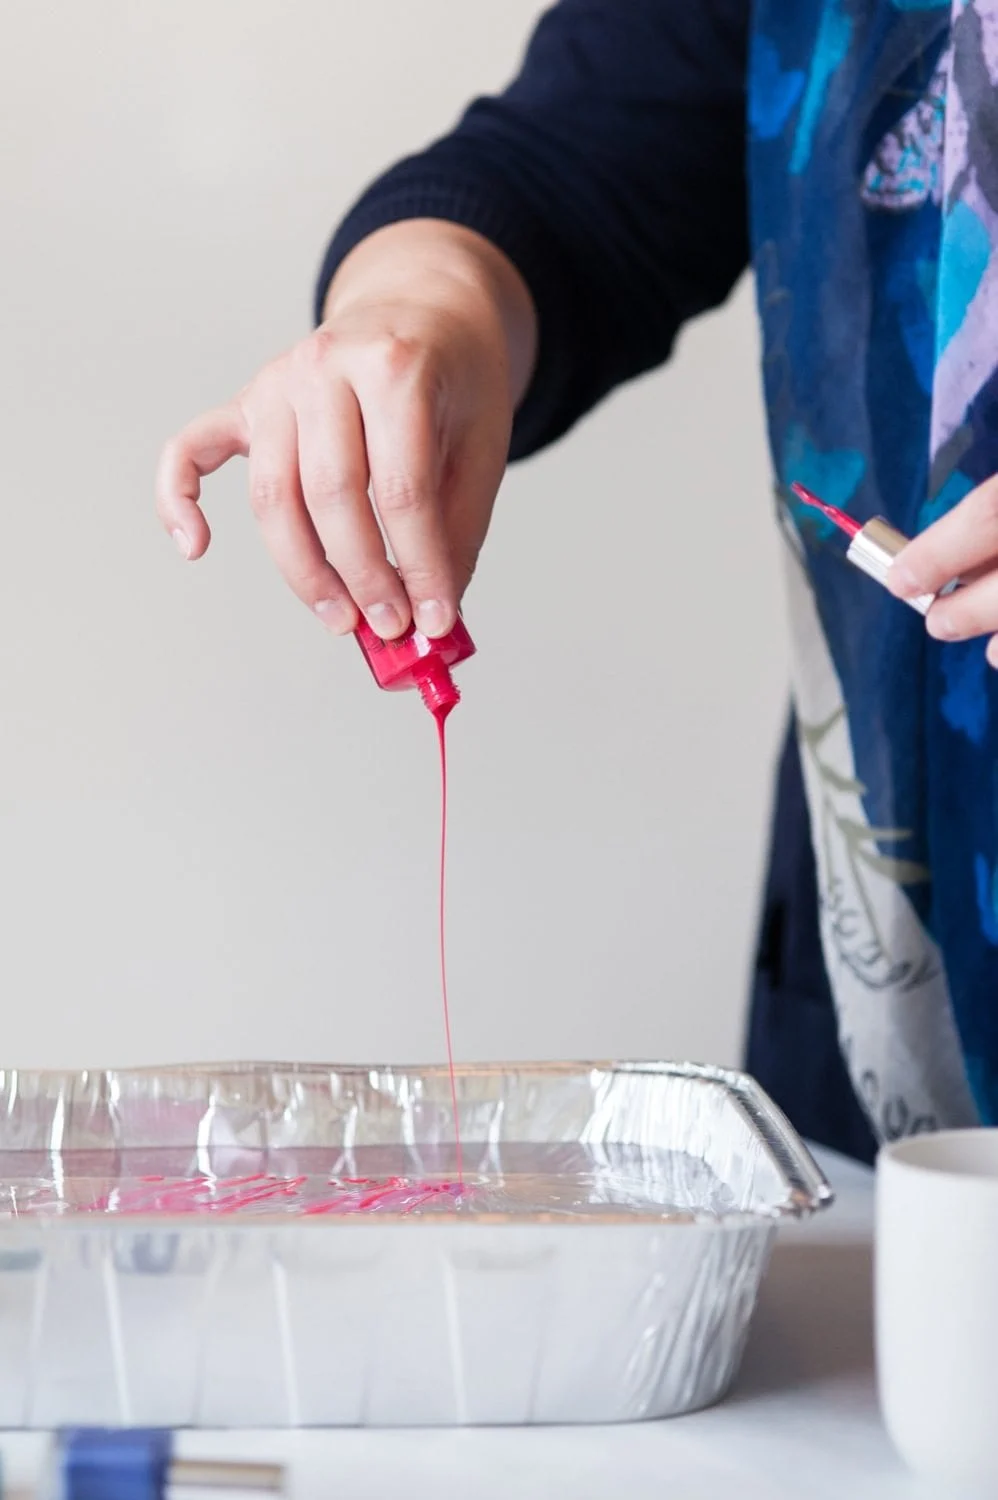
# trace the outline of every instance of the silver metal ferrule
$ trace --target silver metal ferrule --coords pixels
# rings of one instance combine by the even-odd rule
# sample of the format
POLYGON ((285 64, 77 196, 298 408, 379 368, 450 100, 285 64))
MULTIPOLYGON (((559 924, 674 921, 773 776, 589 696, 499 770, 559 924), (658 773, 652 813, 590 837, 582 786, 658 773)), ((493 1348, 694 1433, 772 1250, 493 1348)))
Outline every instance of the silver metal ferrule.
MULTIPOLYGON (((846 555, 849 561, 874 580, 885 586, 888 573, 895 559, 908 544, 908 539, 881 517, 875 517, 867 523, 851 542, 846 555)), ((925 594, 903 601, 924 616, 938 596, 931 594, 925 594)), ((956 586, 955 580, 940 592, 940 596, 947 594, 956 586)))

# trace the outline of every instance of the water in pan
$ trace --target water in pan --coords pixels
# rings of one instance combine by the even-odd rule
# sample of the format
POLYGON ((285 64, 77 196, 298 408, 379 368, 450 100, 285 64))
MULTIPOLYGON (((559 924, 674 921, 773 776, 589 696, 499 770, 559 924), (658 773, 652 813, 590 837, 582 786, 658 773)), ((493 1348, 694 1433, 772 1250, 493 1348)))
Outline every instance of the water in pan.
POLYGON ((287 1148, 260 1151, 232 1147, 160 1148, 52 1153, 0 1152, 0 1216, 101 1216, 228 1215, 333 1216, 388 1213, 420 1216, 456 1212, 599 1217, 603 1215, 720 1215, 740 1208, 731 1190, 702 1159, 687 1153, 618 1145, 504 1143, 500 1146, 465 1142, 463 1184, 458 1182, 455 1147, 360 1146, 351 1149, 287 1148))

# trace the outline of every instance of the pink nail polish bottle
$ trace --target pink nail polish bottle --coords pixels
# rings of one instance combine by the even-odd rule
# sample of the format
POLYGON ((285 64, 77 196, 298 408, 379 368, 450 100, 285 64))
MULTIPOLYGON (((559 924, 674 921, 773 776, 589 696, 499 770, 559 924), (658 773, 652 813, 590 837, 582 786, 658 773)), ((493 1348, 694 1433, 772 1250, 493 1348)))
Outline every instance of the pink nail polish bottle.
POLYGON ((438 721, 442 721, 460 700, 460 693, 451 675, 451 668, 475 654, 476 648, 462 620, 459 616, 452 628, 444 637, 428 638, 411 625, 404 635, 394 640, 382 640, 363 619, 356 632, 358 643, 377 684, 383 689, 392 691, 417 688, 425 705, 438 721))

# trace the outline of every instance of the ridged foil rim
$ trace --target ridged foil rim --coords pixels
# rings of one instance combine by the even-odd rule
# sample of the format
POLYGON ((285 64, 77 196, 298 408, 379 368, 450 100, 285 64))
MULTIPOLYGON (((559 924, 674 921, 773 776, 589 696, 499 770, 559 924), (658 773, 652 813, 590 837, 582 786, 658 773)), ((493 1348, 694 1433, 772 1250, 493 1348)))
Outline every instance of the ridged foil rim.
MULTIPOLYGON (((745 1072, 709 1064, 639 1060, 456 1062, 457 1078, 522 1073, 554 1077, 592 1073, 664 1076, 719 1085, 728 1092, 771 1157, 787 1188, 787 1200, 767 1211, 738 1209, 718 1214, 633 1212, 617 1215, 603 1211, 598 1217, 564 1216, 540 1212, 507 1213, 437 1211, 430 1216, 378 1213, 377 1223, 425 1227, 545 1225, 595 1227, 669 1228, 689 1225, 720 1230, 771 1226, 785 1219, 802 1219, 834 1203, 834 1192, 797 1132, 760 1086, 745 1072)), ((105 1069, 56 1070, 0 1069, 0 1089, 12 1081, 60 1080, 63 1088, 75 1082, 91 1087, 98 1078, 107 1079, 109 1099, 115 1079, 126 1077, 178 1077, 231 1080, 250 1075, 333 1077, 417 1074, 425 1078, 445 1078, 448 1070, 444 1064, 384 1063, 305 1063, 245 1060, 105 1069)), ((0 1228, 9 1231, 116 1233, 163 1231, 246 1233, 266 1229, 282 1233, 292 1229, 327 1233, 331 1226, 369 1227, 372 1221, 362 1216, 319 1217, 258 1215, 248 1213, 224 1224, 192 1221, 189 1216, 130 1214, 126 1221, 112 1217, 0 1217, 0 1228)))

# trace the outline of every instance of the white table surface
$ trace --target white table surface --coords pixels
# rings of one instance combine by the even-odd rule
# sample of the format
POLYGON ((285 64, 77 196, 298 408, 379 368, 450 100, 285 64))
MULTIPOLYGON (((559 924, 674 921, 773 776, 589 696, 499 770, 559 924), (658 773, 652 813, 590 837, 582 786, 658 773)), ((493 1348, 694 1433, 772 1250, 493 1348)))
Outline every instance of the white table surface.
MULTIPOLYGON (((893 1454, 879 1418, 875 1396, 872 1333, 872 1174, 838 1158, 820 1156, 838 1196, 835 1206, 809 1224, 786 1230, 778 1241, 762 1293, 740 1377, 730 1398, 713 1410, 668 1421, 604 1428, 184 1433, 177 1442, 181 1456, 278 1460, 288 1464, 290 1500, 384 1500, 397 1496, 413 1500, 591 1500, 796 1500, 940 1500, 907 1475, 893 1454)), ((27 1500, 41 1460, 45 1439, 32 1433, 0 1436, 5 1477, 4 1500, 27 1500)))

